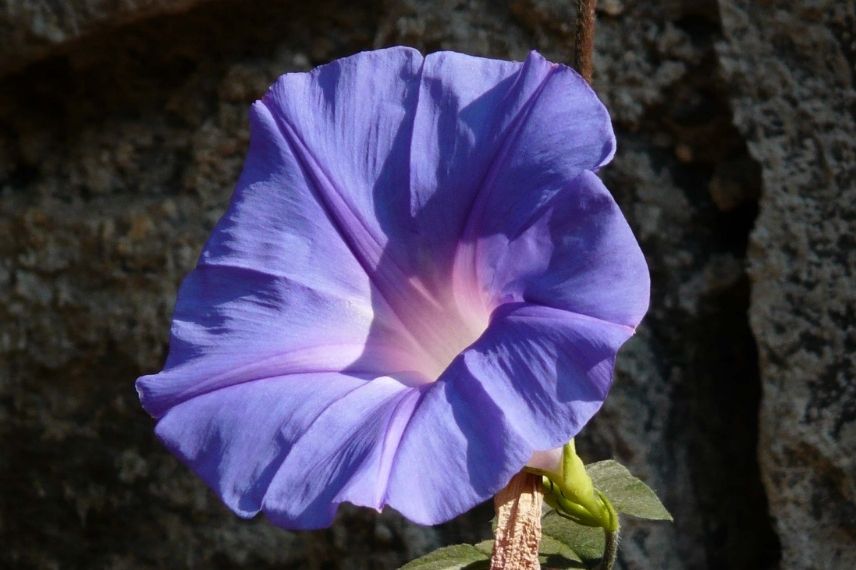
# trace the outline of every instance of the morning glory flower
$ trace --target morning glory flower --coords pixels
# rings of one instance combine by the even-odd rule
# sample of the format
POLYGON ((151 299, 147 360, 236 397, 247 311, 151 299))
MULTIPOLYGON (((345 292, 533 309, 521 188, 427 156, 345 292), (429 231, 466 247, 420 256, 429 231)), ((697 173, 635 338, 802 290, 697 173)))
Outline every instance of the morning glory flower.
POLYGON ((144 408, 157 419, 156 435, 241 517, 264 512, 275 525, 306 530, 328 526, 343 501, 379 510, 389 505, 416 523, 435 524, 450 519, 493 495, 528 463, 544 468, 599 409, 609 389, 616 352, 635 330, 649 303, 649 277, 643 254, 614 201, 594 172, 610 160, 616 147, 608 113, 586 82, 570 68, 548 62, 534 51, 524 63, 484 59, 445 51, 424 56, 412 49, 400 47, 356 54, 305 73, 284 74, 250 110, 250 150, 230 205, 180 289, 173 319, 168 359, 161 373, 141 377, 136 384, 144 408))

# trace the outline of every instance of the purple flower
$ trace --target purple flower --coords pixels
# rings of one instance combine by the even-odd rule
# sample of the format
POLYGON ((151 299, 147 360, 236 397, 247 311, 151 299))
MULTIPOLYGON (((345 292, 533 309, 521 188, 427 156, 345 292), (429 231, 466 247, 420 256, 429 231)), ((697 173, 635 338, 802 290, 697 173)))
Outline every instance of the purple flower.
POLYGON ((587 84, 573 71, 532 53, 524 63, 490 60, 446 52, 424 56, 409 48, 390 48, 341 59, 307 73, 284 74, 252 109, 250 150, 233 199, 179 293, 172 326, 169 357, 162 372, 137 380, 143 407, 158 419, 157 436, 242 517, 264 512, 276 525, 304 529, 328 526, 342 501, 376 509, 391 506, 415 522, 431 525, 452 518, 494 494, 529 461, 541 461, 578 432, 602 404, 609 388, 616 351, 633 333, 648 306, 649 278, 644 258, 618 207, 593 171, 612 159, 614 140, 608 113, 587 84))

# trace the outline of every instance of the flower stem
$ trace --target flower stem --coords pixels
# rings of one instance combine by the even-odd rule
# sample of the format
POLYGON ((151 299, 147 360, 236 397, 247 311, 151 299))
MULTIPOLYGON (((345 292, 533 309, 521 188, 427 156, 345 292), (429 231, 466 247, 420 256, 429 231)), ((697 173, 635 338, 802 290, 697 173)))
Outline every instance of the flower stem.
POLYGON ((605 542, 604 555, 598 567, 598 570, 612 570, 617 558, 619 539, 619 531, 611 531, 604 529, 605 542))
POLYGON ((490 570, 536 570, 540 568, 538 557, 541 535, 541 514, 543 498, 543 488, 540 476, 523 471, 514 476, 506 487, 495 496, 496 518, 497 522, 490 570))
POLYGON ((588 83, 591 84, 593 71, 593 55, 595 24, 595 12, 597 0, 577 0, 577 11, 575 45, 575 66, 577 70, 588 83))

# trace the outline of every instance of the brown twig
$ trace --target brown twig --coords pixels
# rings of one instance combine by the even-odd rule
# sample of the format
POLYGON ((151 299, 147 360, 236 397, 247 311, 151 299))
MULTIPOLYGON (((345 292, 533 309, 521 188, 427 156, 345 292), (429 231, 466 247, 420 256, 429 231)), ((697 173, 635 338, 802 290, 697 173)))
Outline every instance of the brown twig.
POLYGON ((514 476, 506 487, 499 492, 494 498, 497 520, 494 545, 490 570, 536 570, 540 568, 538 554, 541 537, 541 514, 543 499, 543 489, 541 477, 527 472, 521 472, 514 476))
POLYGON ((597 0, 577 0, 577 13, 575 43, 575 66, 577 70, 587 82, 591 84, 592 80, 593 66, 593 55, 595 24, 595 12, 597 0))

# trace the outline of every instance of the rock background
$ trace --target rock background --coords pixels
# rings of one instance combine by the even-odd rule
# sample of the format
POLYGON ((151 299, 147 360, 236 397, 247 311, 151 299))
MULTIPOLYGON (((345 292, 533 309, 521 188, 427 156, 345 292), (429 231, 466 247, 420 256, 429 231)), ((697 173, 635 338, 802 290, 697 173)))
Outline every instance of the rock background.
POLYGON ((747 257, 752 285, 751 324, 759 345, 763 392, 759 451, 763 477, 783 549, 783 568, 856 568, 856 66, 856 7, 853 2, 826 0, 784 10, 771 3, 761 8, 751 1, 721 1, 727 41, 721 47, 721 64, 732 87, 735 122, 746 136, 752 156, 762 165, 764 190, 747 257))
MULTIPOLYGON (((49 569, 262 568, 391 568, 441 544, 481 538, 489 529, 489 505, 438 528, 415 527, 394 514, 345 509, 332 530, 292 535, 260 521, 239 521, 154 441, 151 421, 137 404, 132 380, 161 366, 175 290, 228 201, 247 143, 246 108, 277 76, 367 48, 403 43, 428 51, 447 49, 520 60, 533 47, 555 60, 571 61, 574 13, 569 3, 552 0, 218 1, 0 0, 0 376, 0 567, 49 569)), ((579 445, 588 460, 616 456, 658 489, 677 520, 676 525, 628 523, 621 551, 622 568, 723 568, 848 569, 856 566, 856 392, 856 307, 854 222, 856 218, 856 98, 853 1, 660 0, 649 2, 600 0, 595 86, 613 113, 621 150, 603 174, 641 240, 653 273, 652 311, 638 335, 622 352, 614 393, 579 445)))

